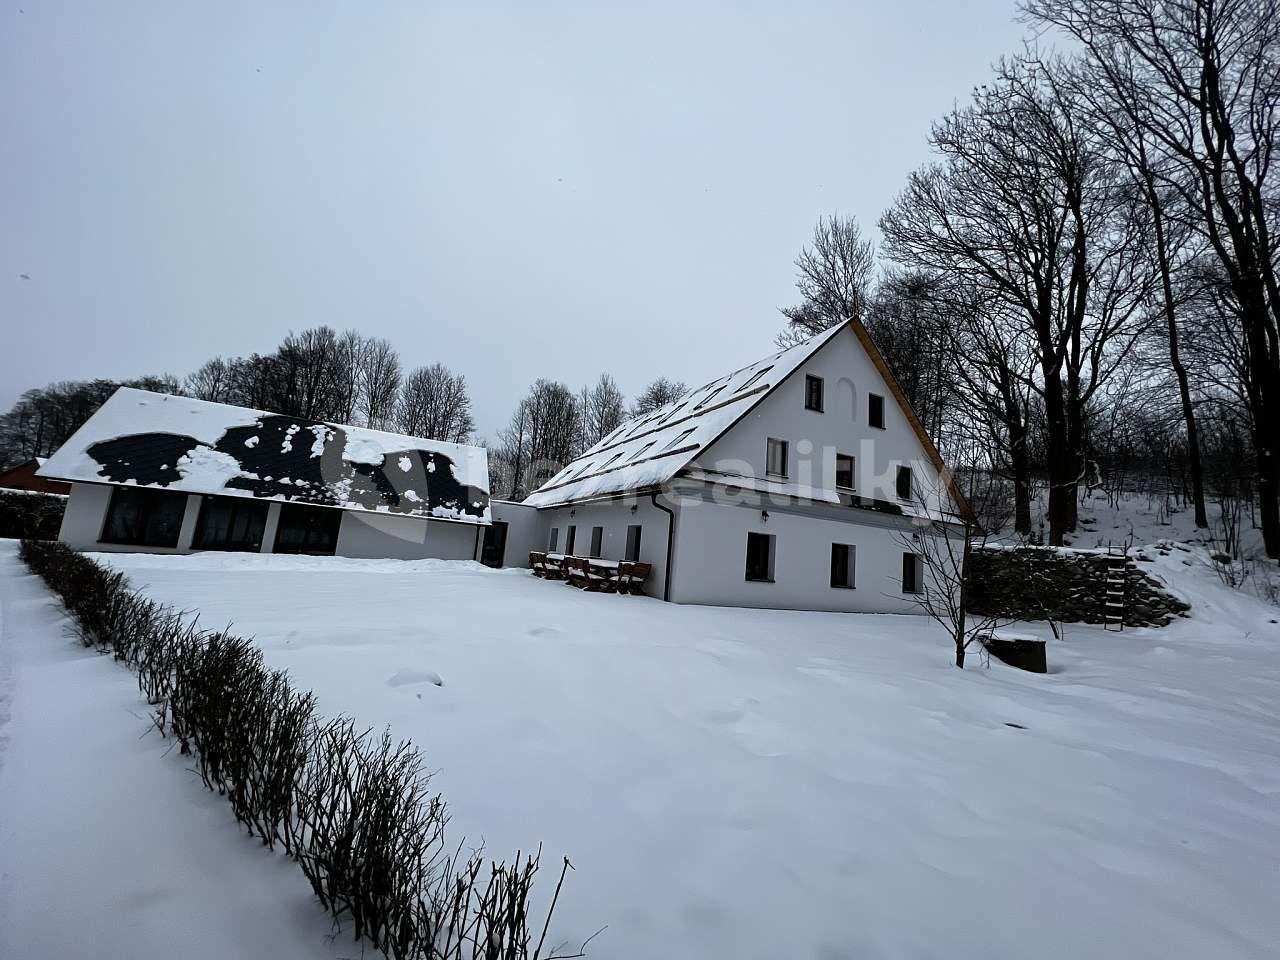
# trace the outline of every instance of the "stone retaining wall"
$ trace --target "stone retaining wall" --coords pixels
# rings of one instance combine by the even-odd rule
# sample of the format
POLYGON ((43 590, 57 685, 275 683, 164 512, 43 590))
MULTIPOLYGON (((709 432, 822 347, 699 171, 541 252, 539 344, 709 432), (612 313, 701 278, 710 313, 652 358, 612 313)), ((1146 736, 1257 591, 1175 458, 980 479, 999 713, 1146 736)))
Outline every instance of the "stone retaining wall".
MULTIPOLYGON (((974 580, 970 597, 974 612, 1026 620, 1053 619, 1064 622, 1103 623, 1108 563, 1107 554, 1040 547, 1022 547, 1010 549, 983 548, 975 550, 971 559, 974 580)), ((1150 559, 1136 552, 1125 561, 1125 626, 1163 626, 1191 609, 1187 603, 1168 593, 1161 584, 1140 569, 1137 563, 1150 559)))

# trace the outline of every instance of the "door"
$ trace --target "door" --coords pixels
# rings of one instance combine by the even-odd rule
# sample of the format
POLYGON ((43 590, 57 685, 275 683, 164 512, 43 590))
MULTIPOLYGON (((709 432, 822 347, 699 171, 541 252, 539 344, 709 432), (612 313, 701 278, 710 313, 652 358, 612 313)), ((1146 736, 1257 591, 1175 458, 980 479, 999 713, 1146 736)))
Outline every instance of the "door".
POLYGON ((508 527, 507 522, 499 521, 492 521, 485 531, 481 554, 481 562, 488 566, 498 568, 503 566, 508 527))

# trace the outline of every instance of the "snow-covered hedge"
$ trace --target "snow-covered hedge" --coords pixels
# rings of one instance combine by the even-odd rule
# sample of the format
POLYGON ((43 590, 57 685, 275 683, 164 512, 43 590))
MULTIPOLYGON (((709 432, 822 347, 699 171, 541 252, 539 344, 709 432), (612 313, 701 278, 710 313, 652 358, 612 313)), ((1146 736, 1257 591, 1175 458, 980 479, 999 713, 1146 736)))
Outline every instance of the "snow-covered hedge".
POLYGON ((19 539, 27 538, 38 539, 55 539, 58 535, 67 500, 66 496, 29 491, 12 491, 0 490, 0 538, 19 539))
POLYGON ((201 630, 196 619, 133 592, 126 578, 59 543, 24 540, 21 558, 61 599, 74 620, 80 640, 133 667, 160 734, 176 739, 182 753, 192 755, 206 786, 229 798, 236 818, 271 848, 278 844, 299 864, 322 904, 339 920, 351 922, 354 934, 395 958, 520 960, 542 956, 555 897, 539 930, 530 924, 529 903, 540 856, 528 856, 509 865, 451 851, 445 844, 446 806, 431 790, 423 758, 412 744, 360 729, 352 718, 322 719, 312 694, 294 690, 285 672, 269 670, 255 644, 228 632, 201 630))

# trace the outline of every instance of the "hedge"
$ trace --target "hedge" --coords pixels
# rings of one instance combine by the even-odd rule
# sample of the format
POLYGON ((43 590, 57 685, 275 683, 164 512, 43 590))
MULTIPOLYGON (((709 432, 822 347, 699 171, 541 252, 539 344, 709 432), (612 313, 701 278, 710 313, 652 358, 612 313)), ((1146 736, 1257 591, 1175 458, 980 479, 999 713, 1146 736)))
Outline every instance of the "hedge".
POLYGON ((541 850, 506 864, 445 847, 447 808, 441 796, 431 791, 423 757, 411 743, 359 727, 351 717, 324 720, 317 712, 314 695, 294 689, 286 673, 266 667, 261 652, 251 641, 224 631, 203 630, 196 619, 132 591, 126 578, 57 542, 22 541, 20 557, 57 594, 71 616, 78 639, 133 668, 159 734, 175 739, 182 754, 191 756, 207 788, 227 797, 238 821, 270 848, 278 845, 298 863, 319 900, 339 925, 349 922, 354 933, 396 960, 543 960, 584 954, 544 954, 548 929, 570 862, 565 858, 549 908, 539 929, 528 912, 541 850))

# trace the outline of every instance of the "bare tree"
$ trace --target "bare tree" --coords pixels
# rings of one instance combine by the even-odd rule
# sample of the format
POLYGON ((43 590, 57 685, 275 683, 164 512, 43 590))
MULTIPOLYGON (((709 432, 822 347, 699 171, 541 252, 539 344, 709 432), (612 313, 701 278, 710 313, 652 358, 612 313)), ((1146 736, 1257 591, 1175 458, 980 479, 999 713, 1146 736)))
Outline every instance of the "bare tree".
POLYGON ((905 191, 880 221, 888 250, 895 261, 983 288, 1004 307, 995 315, 1015 321, 1018 334, 1035 352, 1039 374, 1034 385, 1043 400, 1047 434, 1050 540, 1059 545, 1076 523, 1076 488, 1084 469, 1083 450, 1090 400, 1128 356, 1141 333, 1141 309, 1151 285, 1140 218, 1135 214, 1133 198, 1117 188, 1115 173, 1095 132, 1084 123, 1070 91, 1058 82, 1054 67, 1017 58, 1001 65, 996 82, 975 92, 972 103, 935 124, 931 140, 943 161, 911 174, 905 191))
POLYGON ((670 380, 665 377, 659 377, 647 385, 635 398, 629 414, 633 418, 646 415, 675 401, 688 392, 688 388, 684 382, 670 380))
POLYGON ((465 378, 461 375, 454 375, 440 362, 415 369, 405 377, 395 411, 397 429, 408 435, 460 443, 468 440, 474 430, 474 423, 465 378))
MULTIPOLYGON (((966 653, 971 644, 991 635, 1005 620, 993 615, 977 615, 972 609, 971 600, 973 579, 971 558, 975 546, 985 545, 985 536, 970 517, 948 514, 929 519, 912 531, 895 533, 895 540, 905 553, 918 557, 921 577, 912 599, 919 609, 943 627, 954 646, 954 666, 964 669, 966 653)), ((918 502, 928 502, 920 489, 916 493, 918 502)))
POLYGON ((871 242, 863 239, 856 219, 833 214, 822 218, 816 224, 812 241, 796 259, 797 287, 802 299, 800 304, 779 310, 787 320, 787 327, 776 339, 781 349, 793 346, 837 324, 853 318, 862 318, 868 290, 875 264, 874 248, 871 242))
POLYGON ((386 339, 372 338, 365 342, 357 371, 357 378, 360 409, 365 426, 377 429, 387 429, 391 424, 402 378, 400 360, 397 352, 386 339))
POLYGON ((1251 408, 1263 538, 1268 556, 1280 558, 1280 239, 1280 212, 1273 161, 1280 121, 1280 6, 1269 0, 1024 0, 1023 9, 1030 19, 1062 29, 1086 50, 1093 64, 1116 86, 1138 85, 1142 108, 1131 115, 1162 161, 1153 166, 1164 187, 1175 192, 1193 214, 1187 221, 1204 237, 1232 288, 1250 372, 1248 401, 1251 408))
POLYGON ((581 392, 579 399, 581 430, 580 446, 585 449, 597 443, 620 426, 624 418, 624 397, 613 378, 608 373, 602 373, 595 383, 581 392))
POLYGON ((183 380, 183 392, 191 397, 208 401, 225 403, 231 399, 232 382, 230 365, 220 357, 215 357, 204 364, 197 370, 183 380))

